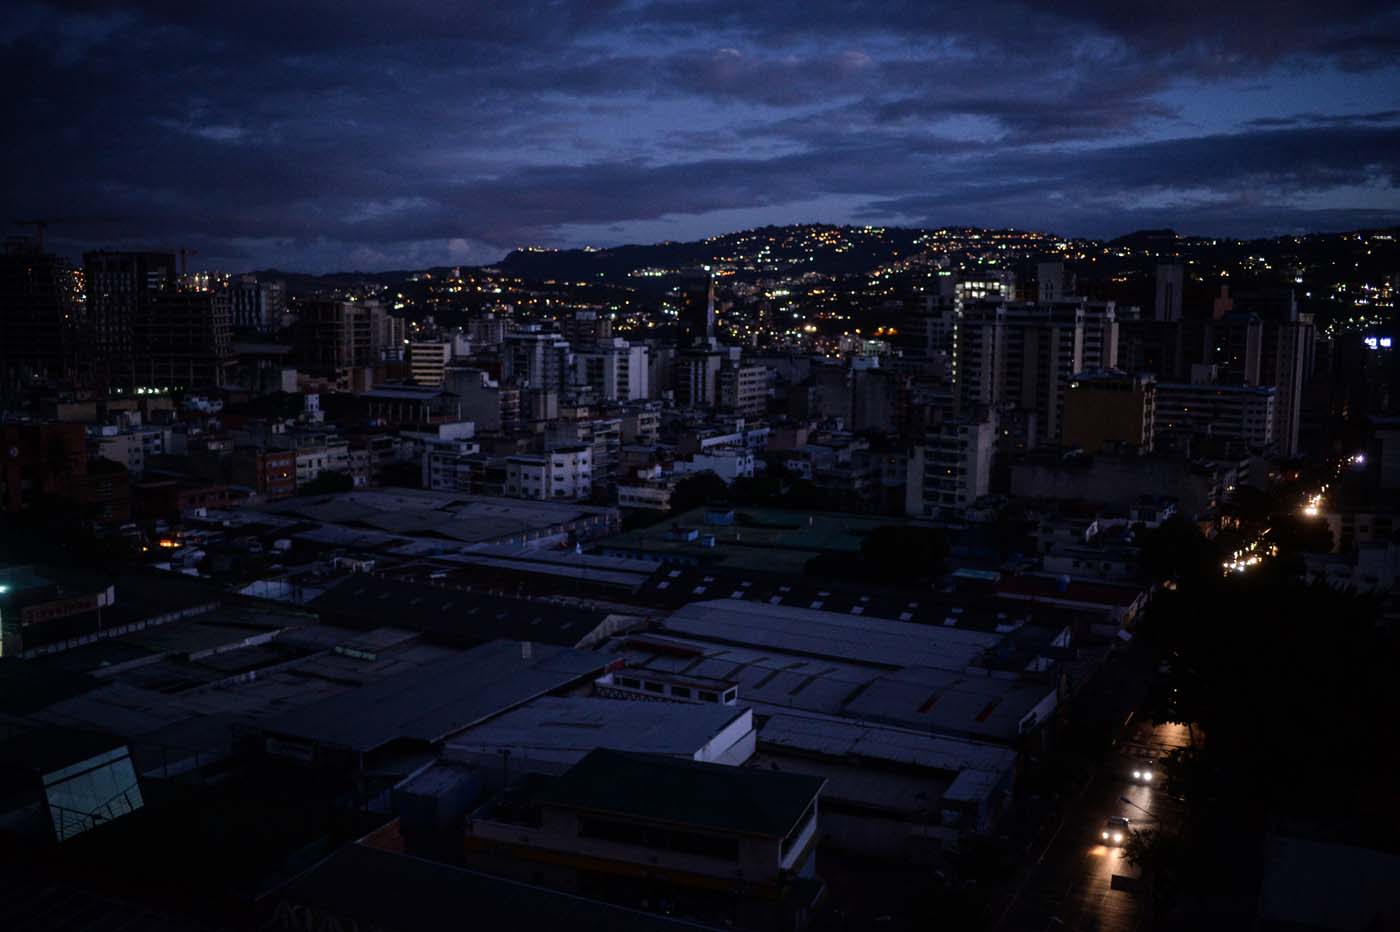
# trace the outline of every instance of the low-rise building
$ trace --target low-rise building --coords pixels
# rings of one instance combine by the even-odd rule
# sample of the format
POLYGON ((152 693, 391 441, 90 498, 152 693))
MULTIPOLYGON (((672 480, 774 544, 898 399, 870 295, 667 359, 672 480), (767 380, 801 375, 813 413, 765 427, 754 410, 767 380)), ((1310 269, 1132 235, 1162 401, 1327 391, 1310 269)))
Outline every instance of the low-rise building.
POLYGON ((506 457, 505 495, 511 497, 548 501, 581 501, 590 497, 593 490, 592 447, 584 445, 562 446, 543 454, 529 454, 506 457))

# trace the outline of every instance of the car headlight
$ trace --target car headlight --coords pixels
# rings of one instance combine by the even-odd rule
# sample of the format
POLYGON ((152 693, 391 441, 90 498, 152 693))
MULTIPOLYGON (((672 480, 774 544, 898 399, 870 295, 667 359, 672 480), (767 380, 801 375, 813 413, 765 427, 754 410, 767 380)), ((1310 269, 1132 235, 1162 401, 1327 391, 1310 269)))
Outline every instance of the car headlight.
POLYGON ((1123 838, 1122 833, 1114 832, 1113 839, 1115 843, 1122 842, 1123 838))
POLYGON ((1109 838, 1109 833, 1105 831, 1101 833, 1103 839, 1106 840, 1109 838))
POLYGON ((1141 772, 1135 770, 1132 774, 1134 779, 1141 779, 1143 776, 1141 772))
POLYGON ((1149 782, 1153 779, 1153 775, 1150 771, 1143 773, 1142 778, 1144 781, 1149 782))

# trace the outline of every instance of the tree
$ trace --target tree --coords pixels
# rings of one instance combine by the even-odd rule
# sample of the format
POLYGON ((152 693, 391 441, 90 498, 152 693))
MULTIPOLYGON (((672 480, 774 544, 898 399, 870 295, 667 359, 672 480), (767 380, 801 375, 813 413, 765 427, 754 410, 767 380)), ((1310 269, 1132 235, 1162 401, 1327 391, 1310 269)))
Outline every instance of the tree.
POLYGON ((693 509, 728 500, 729 490, 724 481, 712 471, 705 471, 689 475, 678 482, 671 496, 671 515, 676 516, 693 509))
POLYGON ((1140 539, 1143 569, 1155 580, 1175 579, 1185 584, 1194 584, 1220 575, 1221 567, 1218 548, 1209 540, 1194 523, 1174 518, 1146 531, 1140 539))
POLYGON ((1127 861, 1142 870, 1154 911, 1159 915, 1164 914, 1174 898, 1189 853, 1181 835, 1159 829, 1144 829, 1131 832, 1124 848, 1124 856, 1127 861))
POLYGON ((949 546, 942 532, 934 528, 905 525, 884 525, 873 530, 862 543, 861 558, 877 575, 899 582, 918 580, 940 573, 949 551, 949 546))

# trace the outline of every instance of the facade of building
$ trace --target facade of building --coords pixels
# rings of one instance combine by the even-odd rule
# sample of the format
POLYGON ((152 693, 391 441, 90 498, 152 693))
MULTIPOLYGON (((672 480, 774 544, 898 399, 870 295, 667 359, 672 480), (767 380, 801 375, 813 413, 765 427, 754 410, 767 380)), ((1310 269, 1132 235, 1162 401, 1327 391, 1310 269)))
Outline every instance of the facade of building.
POLYGON ((764 365, 742 364, 723 367, 717 375, 718 408, 722 411, 748 417, 763 416, 767 407, 768 370, 764 365))
POLYGON ((961 511, 989 492, 991 469, 997 434, 996 420, 989 418, 979 422, 968 420, 947 422, 930 430, 923 444, 914 446, 910 452, 907 476, 905 513, 914 516, 935 516, 944 510, 961 511))
POLYGON ((10 243, 0 255, 0 385, 30 385, 41 379, 77 379, 87 362, 82 356, 84 306, 79 299, 77 270, 61 257, 45 253, 27 243, 10 243))
POLYGON ((452 359, 453 345, 451 341, 413 341, 408 344, 408 356, 411 376, 416 385, 438 387, 443 385, 445 369, 452 359))
POLYGON ((545 454, 525 454, 506 457, 505 496, 546 501, 581 501, 590 498, 593 488, 592 447, 585 445, 562 446, 545 454))
MULTIPOLYGON (((152 383, 139 381, 137 329, 151 314, 151 306, 158 296, 176 292, 176 262, 173 254, 152 252, 117 252, 99 251, 84 254, 84 271, 87 300, 87 335, 92 354, 95 381, 99 384, 126 389, 152 383)), ((178 313, 178 308, 170 308, 167 313, 178 313)))
POLYGON ((1274 432, 1277 421, 1277 389, 1272 386, 1235 386, 1204 382, 1193 384, 1164 383, 1157 386, 1156 432, 1158 436, 1169 434, 1200 434, 1237 440, 1251 447, 1265 448, 1274 445, 1276 438, 1274 432))
POLYGON ((567 381, 572 354, 570 344, 560 334, 535 328, 507 333, 502 348, 502 377, 534 390, 556 391, 564 387, 567 381))
POLYGON ((1076 374, 1066 394, 1062 445, 1081 448, 1088 453, 1096 453, 1105 448, 1128 449, 1148 454, 1153 448, 1157 400, 1155 377, 1150 374, 1130 374, 1117 370, 1092 370, 1076 374))

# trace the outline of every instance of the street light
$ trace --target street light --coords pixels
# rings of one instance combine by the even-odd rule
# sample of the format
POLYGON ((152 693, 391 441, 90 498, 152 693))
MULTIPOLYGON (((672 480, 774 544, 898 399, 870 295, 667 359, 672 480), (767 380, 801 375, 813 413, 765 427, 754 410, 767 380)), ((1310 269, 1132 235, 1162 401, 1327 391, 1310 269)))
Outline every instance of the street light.
POLYGON ((1147 814, 1152 821, 1160 821, 1148 810, 1124 796, 1120 796, 1120 801, 1141 811, 1147 814))

